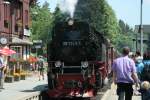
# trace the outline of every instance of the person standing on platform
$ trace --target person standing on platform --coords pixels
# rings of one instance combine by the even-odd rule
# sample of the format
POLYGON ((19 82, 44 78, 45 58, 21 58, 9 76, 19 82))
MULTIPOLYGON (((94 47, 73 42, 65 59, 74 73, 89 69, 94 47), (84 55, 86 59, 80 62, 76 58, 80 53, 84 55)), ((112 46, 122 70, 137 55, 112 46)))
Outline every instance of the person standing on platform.
POLYGON ((145 54, 144 52, 143 61, 144 67, 141 75, 142 81, 149 81, 150 83, 150 52, 146 52, 145 54))
POLYGON ((41 75, 43 80, 44 80, 44 60, 42 56, 39 56, 38 65, 39 77, 39 82, 41 79, 41 75))
POLYGON ((131 50, 127 47, 124 47, 122 51, 122 56, 114 60, 112 68, 113 74, 113 80, 116 85, 117 83, 117 90, 118 100, 124 100, 124 96, 125 98, 125 100, 132 100, 133 90, 132 86, 135 82, 136 83, 136 87, 138 87, 139 80, 136 72, 135 61, 134 63, 133 59, 129 58, 128 55, 130 51, 131 50))
POLYGON ((141 100, 150 100, 150 83, 147 81, 143 81, 141 84, 141 89, 139 90, 141 93, 141 100))
POLYGON ((138 77, 141 81, 141 74, 143 70, 144 66, 143 62, 141 61, 143 61, 143 57, 141 57, 141 54, 138 50, 136 53, 135 61, 137 72, 138 77))
POLYGON ((4 85, 4 72, 5 68, 2 55, 0 52, 0 90, 5 88, 3 87, 4 85))

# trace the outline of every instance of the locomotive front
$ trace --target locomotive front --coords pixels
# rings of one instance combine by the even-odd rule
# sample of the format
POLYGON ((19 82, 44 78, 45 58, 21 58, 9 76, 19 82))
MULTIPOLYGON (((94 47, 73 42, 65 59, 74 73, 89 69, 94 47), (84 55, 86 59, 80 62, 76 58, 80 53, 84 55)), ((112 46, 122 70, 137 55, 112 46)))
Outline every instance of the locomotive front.
POLYGON ((95 94, 94 83, 95 85, 95 67, 94 63, 96 56, 95 58, 95 54, 96 53, 89 51, 94 49, 95 48, 91 48, 90 44, 94 45, 92 40, 91 42, 89 38, 90 36, 90 28, 88 23, 84 22, 79 22, 71 19, 66 22, 61 22, 57 23, 53 29, 53 33, 52 40, 50 44, 48 44, 48 75, 49 97, 57 98, 66 97, 93 97, 95 94))
POLYGON ((73 66, 80 65, 81 61, 84 61, 90 58, 92 58, 93 55, 90 52, 88 48, 90 46, 88 45, 89 37, 90 33, 89 24, 85 22, 77 22, 70 19, 68 22, 61 22, 56 24, 53 31, 53 37, 51 45, 52 50, 51 48, 50 52, 51 50, 49 57, 50 55, 50 60, 58 61, 62 61, 66 64, 65 65, 73 66))

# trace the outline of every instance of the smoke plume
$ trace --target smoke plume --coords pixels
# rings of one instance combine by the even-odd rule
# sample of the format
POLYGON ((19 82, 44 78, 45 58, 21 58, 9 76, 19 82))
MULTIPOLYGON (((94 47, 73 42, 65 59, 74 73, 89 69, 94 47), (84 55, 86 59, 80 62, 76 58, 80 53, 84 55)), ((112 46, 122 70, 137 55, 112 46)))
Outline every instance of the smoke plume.
POLYGON ((66 12, 69 13, 71 18, 73 18, 76 5, 78 1, 79 0, 62 0, 59 5, 62 12, 66 12))

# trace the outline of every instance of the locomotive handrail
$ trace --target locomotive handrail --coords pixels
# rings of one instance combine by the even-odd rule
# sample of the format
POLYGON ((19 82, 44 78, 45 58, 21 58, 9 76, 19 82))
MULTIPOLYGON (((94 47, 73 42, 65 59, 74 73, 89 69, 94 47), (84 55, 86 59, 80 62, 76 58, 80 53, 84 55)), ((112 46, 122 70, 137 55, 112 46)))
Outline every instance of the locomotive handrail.
POLYGON ((77 40, 80 41, 84 39, 82 39, 62 39, 68 41, 73 41, 77 40))
POLYGON ((80 66, 64 66, 61 68, 81 68, 81 64, 80 66))
MULTIPOLYGON (((105 62, 101 61, 89 61, 88 60, 89 64, 94 64, 99 63, 103 64, 105 62)), ((56 62, 58 60, 53 61, 49 60, 48 62, 56 62)))

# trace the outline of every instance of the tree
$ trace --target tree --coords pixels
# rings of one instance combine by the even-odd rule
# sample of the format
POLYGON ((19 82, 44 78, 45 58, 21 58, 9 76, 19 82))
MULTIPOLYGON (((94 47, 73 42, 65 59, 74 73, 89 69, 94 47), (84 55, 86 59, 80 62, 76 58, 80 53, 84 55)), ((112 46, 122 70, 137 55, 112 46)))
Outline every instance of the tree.
POLYGON ((54 13, 53 14, 54 22, 53 20, 53 25, 58 22, 63 21, 68 17, 69 17, 69 14, 65 13, 63 13, 60 9, 58 4, 57 7, 56 6, 54 13))
POLYGON ((42 7, 41 7, 37 4, 32 6, 30 12, 31 12, 32 22, 32 39, 39 39, 43 41, 45 43, 47 43, 47 41, 51 36, 51 34, 50 33, 53 20, 53 19, 52 15, 53 16, 50 12, 49 7, 48 9, 49 5, 46 1, 42 7))
POLYGON ((114 43, 116 43, 112 41, 115 39, 112 39, 120 33, 120 29, 114 12, 112 9, 105 0, 79 0, 77 4, 76 10, 75 13, 75 18, 76 18, 86 21, 91 24, 91 26, 95 28, 98 31, 103 34, 108 38, 114 43))
POLYGON ((42 40, 43 44, 43 46, 47 46, 44 44, 47 44, 47 41, 51 39, 51 29, 53 20, 53 16, 50 12, 49 7, 49 5, 46 1, 41 8, 37 2, 36 4, 31 6, 30 10, 32 21, 32 28, 31 26, 32 37, 31 35, 32 40, 42 40))
POLYGON ((113 39, 113 43, 115 46, 117 50, 121 52, 121 48, 126 47, 124 46, 129 46, 127 47, 132 48, 133 44, 132 36, 128 34, 132 34, 130 33, 126 34, 128 35, 120 34, 116 35, 113 39))
POLYGON ((118 50, 124 46, 129 46, 131 49, 132 45, 132 40, 131 33, 134 33, 132 29, 133 28, 130 28, 128 24, 126 24, 121 20, 119 20, 119 23, 114 12, 110 6, 108 4, 106 0, 79 0, 76 9, 75 14, 75 18, 81 19, 88 22, 98 31, 103 34, 108 38, 112 41, 110 42, 116 47, 114 48, 118 48, 118 50))
POLYGON ((122 20, 119 20, 119 25, 121 29, 121 34, 127 34, 129 32, 133 32, 132 28, 129 28, 131 27, 127 24, 124 24, 126 23, 122 20))

